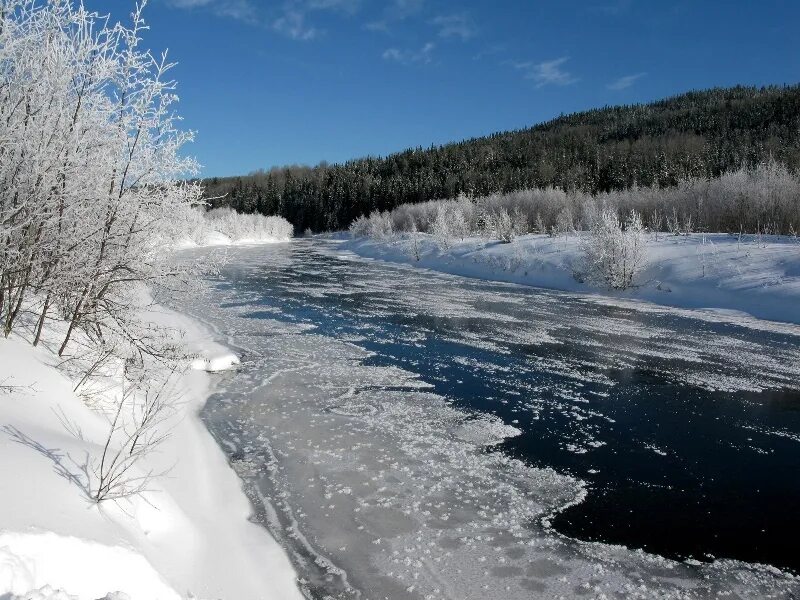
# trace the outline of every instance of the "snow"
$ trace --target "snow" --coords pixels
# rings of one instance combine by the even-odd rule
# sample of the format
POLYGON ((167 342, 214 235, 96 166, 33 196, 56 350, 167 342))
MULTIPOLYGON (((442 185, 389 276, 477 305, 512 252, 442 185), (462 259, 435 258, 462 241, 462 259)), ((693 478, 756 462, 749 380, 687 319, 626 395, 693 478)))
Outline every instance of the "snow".
POLYGON ((228 352, 224 352, 198 358, 191 362, 191 367, 196 370, 202 370, 211 373, 217 373, 223 371, 229 370, 240 364, 239 358, 235 354, 228 352))
POLYGON ((160 308, 151 314, 152 321, 183 329, 188 350, 199 357, 201 369, 189 369, 181 376, 175 393, 182 405, 170 438, 138 468, 155 472, 170 471, 139 498, 96 504, 88 499, 82 471, 89 456, 97 456, 108 430, 108 419, 72 391, 76 384, 56 368, 57 358, 47 347, 32 348, 24 330, 0 341, 0 384, 14 387, 0 395, 0 480, 4 489, 0 498, 0 598, 95 600, 119 592, 108 599, 150 600, 183 598, 282 599, 300 598, 295 574, 284 551, 266 531, 248 520, 253 508, 241 490, 241 483, 198 415, 211 389, 212 373, 235 365, 239 360, 190 319, 160 308))
POLYGON ((105 545, 71 537, 61 536, 51 533, 27 534, 9 533, 0 535, 0 589, 21 596, 37 589, 40 597, 48 598, 66 596, 66 592, 52 591, 49 597, 42 589, 49 587, 46 582, 58 582, 59 587, 72 590, 82 590, 83 595, 93 598, 102 598, 109 590, 124 589, 128 598, 157 598, 166 600, 179 599, 179 595, 170 588, 142 555, 125 548, 105 545), (75 568, 76 564, 90 566, 93 570, 90 578, 83 570, 75 568))
POLYGON ((499 418, 488 415, 483 415, 466 422, 457 427, 453 432, 456 437, 464 441, 473 443, 479 446, 493 446, 501 443, 506 439, 515 437, 523 433, 520 429, 503 423, 499 418))
POLYGON ((760 319, 800 323, 800 240, 786 236, 746 236, 742 239, 728 234, 648 235, 645 264, 634 281, 634 288, 624 291, 604 289, 577 280, 573 273, 580 267, 581 255, 578 235, 551 237, 544 235, 526 235, 506 244, 475 237, 453 242, 449 249, 443 251, 429 235, 417 234, 419 261, 415 255, 413 238, 399 236, 380 239, 360 238, 342 241, 342 247, 364 257, 407 264, 451 274, 567 291, 601 294, 619 301, 646 301, 671 307, 694 309, 714 309, 717 314, 734 318, 743 312, 760 319))

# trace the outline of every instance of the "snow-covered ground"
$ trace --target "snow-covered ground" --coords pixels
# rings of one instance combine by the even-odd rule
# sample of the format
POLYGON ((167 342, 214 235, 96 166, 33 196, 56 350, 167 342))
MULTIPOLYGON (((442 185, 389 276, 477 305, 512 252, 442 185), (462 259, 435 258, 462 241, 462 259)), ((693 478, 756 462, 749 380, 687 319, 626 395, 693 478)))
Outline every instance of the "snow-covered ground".
POLYGON ((758 318, 800 324, 800 241, 791 237, 753 236, 738 237, 725 234, 693 234, 686 236, 648 235, 646 264, 635 279, 635 287, 625 291, 613 291, 578 281, 573 273, 580 268, 581 253, 578 235, 551 237, 544 235, 526 235, 507 245, 477 237, 454 242, 445 250, 428 234, 380 239, 358 238, 344 241, 342 245, 360 256, 403 263, 452 274, 562 290, 609 295, 620 299, 643 300, 674 307, 745 312, 758 318))
POLYGON ((180 378, 174 392, 182 405, 174 419, 171 437, 136 468, 157 473, 169 470, 168 476, 156 479, 149 492, 131 499, 96 504, 87 497, 85 466, 89 457, 99 456, 109 428, 109 419, 72 391, 76 384, 58 367, 58 357, 47 347, 32 348, 24 330, 0 341, 0 386, 13 386, 0 394, 0 598, 5 600, 68 599, 161 600, 187 598, 246 600, 301 598, 295 583, 296 575, 282 549, 264 529, 248 521, 252 509, 237 477, 197 415, 211 390, 212 372, 235 366, 239 359, 212 341, 207 333, 186 317, 158 308, 152 314, 153 321, 186 331, 185 342, 197 360, 180 378))

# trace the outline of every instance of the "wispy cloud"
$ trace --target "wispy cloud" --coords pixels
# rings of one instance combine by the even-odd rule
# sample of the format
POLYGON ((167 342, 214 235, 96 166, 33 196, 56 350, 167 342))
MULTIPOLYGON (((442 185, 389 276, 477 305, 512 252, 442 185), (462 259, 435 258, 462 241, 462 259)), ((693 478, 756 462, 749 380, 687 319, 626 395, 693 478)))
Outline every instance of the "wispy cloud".
POLYGON ((308 0, 305 3, 306 7, 311 10, 334 10, 355 14, 361 8, 361 0, 308 0))
POLYGON ((257 13, 255 5, 249 0, 168 0, 168 4, 174 8, 189 9, 203 9, 208 10, 219 16, 249 22, 257 22, 257 13))
POLYGON ((281 14, 272 21, 271 25, 274 30, 294 40, 305 41, 314 39, 321 34, 323 30, 311 24, 309 17, 310 13, 329 11, 350 14, 356 14, 361 7, 361 0, 287 0, 283 5, 281 14))
POLYGON ((389 28, 388 22, 384 20, 379 20, 377 21, 373 21, 367 22, 364 26, 364 28, 370 31, 377 31, 388 32, 389 28))
POLYGON ((431 42, 427 42, 423 47, 418 50, 401 50, 397 48, 389 48, 381 55, 384 60, 396 62, 402 64, 408 65, 416 63, 422 63, 426 64, 431 62, 433 50, 435 49, 435 44, 431 42))
POLYGON ((550 85, 564 86, 576 83, 579 79, 575 77, 569 72, 562 68, 565 63, 570 59, 567 55, 559 58, 538 63, 528 62, 518 62, 512 64, 516 69, 525 72, 525 78, 533 80, 538 88, 550 85))
POLYGON ((503 43, 498 44, 492 44, 483 48, 479 51, 473 56, 473 60, 477 61, 488 57, 495 56, 504 52, 507 50, 507 45, 503 43))
POLYGON ((388 32, 390 28, 391 24, 403 21, 421 12, 424 7, 425 0, 391 0, 383 11, 379 19, 366 23, 365 28, 371 31, 377 31, 388 32))
POLYGON ((288 7, 284 9, 283 14, 272 22, 272 28, 276 31, 292 39, 302 41, 311 40, 318 36, 319 31, 314 27, 307 24, 306 19, 306 12, 288 7))
POLYGON ((438 28, 438 35, 443 38, 459 38, 464 41, 471 38, 476 34, 475 29, 470 19, 466 13, 459 13, 461 14, 441 15, 436 17, 429 22, 438 28))
POLYGON ((639 73, 623 76, 606 85, 606 87, 611 90, 623 90, 630 87, 638 80, 647 75, 644 71, 639 73))
POLYGON ((277 7, 263 4, 258 0, 167 0, 168 4, 174 8, 207 10, 219 16, 232 18, 266 26, 281 34, 294 40, 305 41, 315 39, 324 31, 309 21, 311 13, 330 12, 356 14, 361 8, 362 0, 287 0, 277 7))

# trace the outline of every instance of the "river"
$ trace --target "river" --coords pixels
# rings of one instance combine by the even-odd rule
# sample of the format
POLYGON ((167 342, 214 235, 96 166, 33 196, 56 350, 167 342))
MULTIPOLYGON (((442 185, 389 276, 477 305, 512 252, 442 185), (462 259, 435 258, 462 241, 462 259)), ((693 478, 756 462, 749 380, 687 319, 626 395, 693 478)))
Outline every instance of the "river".
MULTIPOLYGON (((203 284, 203 292, 176 301, 243 358, 240 370, 220 377, 202 416, 242 479, 260 521, 287 547, 309 598, 449 598, 654 597, 795 597, 798 593, 800 519, 796 509, 800 487, 800 327, 711 312, 666 309, 654 305, 474 280, 359 258, 340 250, 335 240, 317 239, 229 249, 220 273, 203 284)), ((208 261, 218 250, 187 251, 188 259, 208 261)))

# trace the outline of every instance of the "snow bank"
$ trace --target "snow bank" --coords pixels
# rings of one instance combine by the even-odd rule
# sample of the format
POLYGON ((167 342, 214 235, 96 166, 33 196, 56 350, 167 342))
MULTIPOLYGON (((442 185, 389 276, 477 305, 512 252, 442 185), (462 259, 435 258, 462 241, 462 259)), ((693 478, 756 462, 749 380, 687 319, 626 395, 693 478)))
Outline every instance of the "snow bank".
POLYGON ((573 274, 580 266, 581 254, 578 235, 551 237, 544 235, 526 235, 509 244, 474 237, 455 242, 446 250, 440 248, 429 234, 418 234, 384 239, 359 238, 342 242, 344 248, 364 257, 403 263, 457 275, 584 293, 600 293, 617 299, 642 300, 673 307, 743 312, 761 319, 800 323, 800 242, 788 236, 747 236, 743 239, 725 234, 692 234, 687 236, 649 235, 646 248, 646 260, 631 289, 624 291, 612 291, 578 281, 573 274))
POLYGON ((19 596, 28 595, 35 597, 31 592, 35 589, 39 597, 56 598, 60 595, 76 597, 101 598, 111 590, 125 589, 125 596, 131 600, 150 600, 154 599, 179 600, 180 596, 170 588, 143 556, 125 548, 100 544, 73 537, 59 536, 52 533, 29 534, 5 533, 0 535, 0 589, 19 596), (84 569, 76 568, 76 564, 85 565, 93 571, 88 578, 84 569), (46 587, 52 590, 47 596, 46 587), (69 596, 64 590, 71 590, 69 596))
POLYGON ((190 597, 239 600, 300 598, 295 574, 283 550, 264 529, 248 520, 253 512, 239 480, 198 415, 210 390, 211 372, 231 367, 239 360, 186 317, 161 309, 149 316, 154 321, 187 331, 185 342, 201 363, 183 373, 175 391, 182 405, 170 438, 146 459, 140 469, 170 473, 158 479, 144 496, 97 505, 88 498, 84 475, 89 456, 98 456, 109 428, 108 417, 90 408, 73 391, 75 384, 56 368, 56 356, 45 347, 33 348, 18 332, 0 341, 0 384, 13 387, 0 395, 0 598, 30 598, 94 600, 116 592, 123 594, 107 598, 154 600, 190 597))

